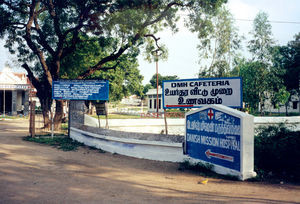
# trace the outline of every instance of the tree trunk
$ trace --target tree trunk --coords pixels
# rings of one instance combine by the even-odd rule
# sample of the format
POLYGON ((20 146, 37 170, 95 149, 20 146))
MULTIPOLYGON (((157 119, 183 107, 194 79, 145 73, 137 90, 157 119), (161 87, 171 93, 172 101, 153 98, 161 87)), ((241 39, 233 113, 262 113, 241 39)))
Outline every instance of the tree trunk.
POLYGON ((51 124, 50 118, 49 117, 49 113, 51 105, 51 100, 46 98, 46 99, 41 100, 41 98, 39 98, 41 105, 42 111, 44 122, 44 127, 42 128, 50 130, 51 124))
POLYGON ((54 130, 61 130, 61 126, 63 115, 63 109, 64 101, 60 100, 56 100, 56 107, 54 121, 54 130))
POLYGON ((49 110, 43 109, 42 110, 44 122, 44 127, 42 128, 49 130, 50 130, 51 124, 51 122, 49 116, 49 110))

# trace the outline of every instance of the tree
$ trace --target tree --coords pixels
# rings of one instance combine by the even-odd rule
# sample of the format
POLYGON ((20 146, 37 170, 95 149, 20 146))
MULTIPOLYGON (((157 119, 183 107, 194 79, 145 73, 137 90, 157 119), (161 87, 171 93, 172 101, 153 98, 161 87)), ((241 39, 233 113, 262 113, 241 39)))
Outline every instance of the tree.
POLYGON ((248 48, 250 52, 252 55, 252 60, 255 60, 266 63, 266 64, 270 63, 271 55, 271 49, 275 42, 274 41, 272 37, 272 27, 269 21, 268 20, 268 15, 264 12, 259 12, 256 16, 253 23, 253 30, 249 33, 252 35, 252 39, 248 42, 248 48))
MULTIPOLYGON (((163 76, 159 74, 158 75, 158 85, 161 86, 162 86, 162 81, 167 80, 175 80, 179 79, 178 76, 174 75, 175 76, 163 76)), ((155 73, 150 80, 150 83, 152 87, 156 88, 157 86, 157 76, 155 73)))
POLYGON ((239 65, 240 71, 240 76, 242 77, 243 81, 243 100, 248 104, 251 109, 251 112, 258 109, 259 103, 262 101, 260 100, 264 97, 261 96, 265 94, 265 89, 268 85, 268 81, 266 79, 262 79, 261 76, 265 77, 266 73, 261 74, 263 73, 261 72, 265 72, 264 65, 256 61, 255 62, 249 61, 251 62, 243 62, 243 63, 239 65))
POLYGON ((154 88, 151 84, 147 84, 144 86, 143 93, 145 96, 146 94, 149 90, 149 89, 153 89, 154 88))
MULTIPOLYGON (((241 47, 241 37, 237 34, 237 29, 234 25, 234 21, 230 11, 223 6, 217 10, 217 15, 208 15, 204 21, 200 21, 201 24, 208 24, 207 27, 210 31, 203 35, 200 31, 199 39, 200 43, 198 47, 200 58, 201 59, 199 62, 202 66, 199 73, 199 77, 225 77, 229 75, 232 66, 233 60, 238 54, 238 51, 241 47)), ((202 29, 200 26, 198 29, 202 29)))
MULTIPOLYGON (((131 94, 135 94, 139 96, 143 96, 143 88, 142 84, 143 76, 141 76, 138 68, 137 57, 137 52, 138 51, 125 54, 119 57, 119 64, 114 69, 103 71, 98 70, 94 74, 90 75, 87 79, 94 79, 109 80, 110 85, 109 88, 109 97, 111 101, 117 101, 121 100, 125 96, 127 96, 131 94)), ((81 42, 77 43, 76 48, 72 55, 67 56, 61 61, 60 77, 64 79, 77 79, 79 75, 82 71, 86 70, 96 62, 102 57, 106 55, 107 50, 111 49, 116 40, 114 39, 109 39, 109 42, 104 42, 100 39, 95 37, 82 36, 80 37, 85 39, 81 42)))
POLYGON ((255 18, 253 25, 253 30, 249 33, 252 35, 252 39, 248 43, 248 48, 252 56, 252 62, 260 66, 256 66, 256 70, 252 69, 247 72, 252 71, 255 78, 255 83, 260 87, 258 96, 259 98, 260 110, 262 114, 264 110, 265 101, 270 100, 275 106, 279 101, 279 97, 278 92, 283 93, 284 89, 283 82, 281 77, 284 73, 281 65, 277 63, 278 53, 278 47, 274 46, 274 41, 272 38, 271 25, 268 20, 268 15, 263 12, 259 12, 255 18))
POLYGON ((285 50, 283 47, 279 46, 273 46, 271 50, 271 62, 272 62, 268 76, 269 82, 269 98, 273 107, 279 108, 279 107, 283 105, 287 105, 289 98, 290 94, 287 90, 285 85, 284 84, 284 75, 286 74, 286 70, 284 68, 284 61, 285 59, 283 50, 285 50))
POLYGON ((300 74, 300 31, 299 33, 295 35, 294 40, 290 41, 286 47, 282 48, 283 49, 281 52, 284 56, 283 66, 285 67, 286 71, 284 77, 284 81, 288 91, 295 91, 299 92, 300 74))
MULTIPOLYGON (((157 41, 155 34, 163 28, 168 27, 175 31, 177 30, 176 23, 179 17, 179 9, 189 13, 189 18, 194 19, 198 17, 202 14, 211 13, 223 4, 227 0, 195 0, 191 1, 183 0, 110 0, 106 1, 86 0, 66 0, 62 1, 56 0, 0 0, 0 37, 6 39, 6 46, 11 52, 16 54, 19 61, 23 63, 22 67, 27 71, 30 80, 37 90, 37 95, 41 102, 45 123, 48 124, 48 114, 51 104, 51 94, 52 82, 60 78, 61 61, 68 55, 72 55, 77 44, 83 41, 80 37, 84 34, 98 37, 103 40, 108 40, 112 38, 117 40, 111 50, 79 74, 78 79, 84 79, 90 76, 99 70, 105 70, 116 69, 119 63, 119 58, 124 54, 129 53, 145 44, 145 38, 153 44, 157 41), (31 62, 38 62, 40 66, 35 66, 31 62)), ((56 112, 54 120, 56 130, 61 123, 63 102, 57 99, 56 104, 56 112)), ((198 26, 195 24, 189 24, 188 26, 198 26)))
POLYGON ((289 96, 288 101, 291 101, 291 97, 297 94, 299 99, 300 97, 300 91, 299 87, 300 83, 300 33, 299 33, 295 35, 294 40, 290 41, 287 46, 282 46, 279 51, 281 55, 281 59, 280 62, 283 67, 285 71, 284 75, 283 76, 284 86, 285 84, 286 89, 289 93, 289 96))

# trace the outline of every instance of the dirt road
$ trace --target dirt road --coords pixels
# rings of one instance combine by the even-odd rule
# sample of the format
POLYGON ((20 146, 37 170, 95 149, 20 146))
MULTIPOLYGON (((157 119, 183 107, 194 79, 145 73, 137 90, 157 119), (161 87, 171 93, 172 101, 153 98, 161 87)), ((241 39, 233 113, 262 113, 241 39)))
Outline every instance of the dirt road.
POLYGON ((178 164, 137 159, 106 153, 102 153, 86 148, 81 148, 75 152, 64 152, 51 147, 23 141, 22 136, 28 135, 28 122, 23 120, 15 120, 11 121, 0 121, 0 203, 126 203, 224 203, 295 203, 300 202, 300 186, 275 184, 268 184, 230 181, 218 179, 210 179, 206 185, 197 183, 205 178, 192 173, 178 171, 178 164))

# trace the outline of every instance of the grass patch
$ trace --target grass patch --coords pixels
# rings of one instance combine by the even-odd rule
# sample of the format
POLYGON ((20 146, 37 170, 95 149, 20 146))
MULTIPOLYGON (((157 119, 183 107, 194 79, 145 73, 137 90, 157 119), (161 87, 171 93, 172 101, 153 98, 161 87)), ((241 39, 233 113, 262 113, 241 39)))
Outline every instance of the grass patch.
POLYGON ((68 130, 68 123, 62 123, 61 125, 61 129, 64 130, 68 130))
POLYGON ((100 153, 105 153, 107 152, 101 149, 97 149, 99 148, 89 146, 90 151, 91 150, 98 151, 100 153))
POLYGON ((212 172, 213 166, 214 165, 207 163, 203 163, 199 162, 194 164, 192 163, 188 160, 185 160, 179 164, 179 168, 178 169, 179 171, 183 171, 187 170, 198 173, 199 175, 204 177, 219 178, 223 179, 232 180, 236 181, 239 180, 237 176, 228 175, 224 175, 218 174, 213 171, 212 172))
POLYGON ((5 117, 2 115, 0 115, 0 120, 3 119, 12 119, 10 120, 19 119, 28 119, 28 116, 21 115, 15 116, 5 115, 5 117))
MULTIPOLYGON (((115 114, 109 114, 108 117, 108 119, 139 119, 142 117, 139 115, 131 115, 115 114)), ((102 115, 101 114, 100 119, 106 119, 106 117, 102 115)), ((98 116, 97 115, 93 115, 91 116, 95 118, 98 119, 98 116)))
POLYGON ((55 147, 56 148, 65 151, 75 151, 77 150, 79 146, 83 146, 83 144, 73 140, 71 138, 67 137, 64 135, 55 135, 52 139, 51 136, 46 135, 48 136, 43 135, 43 136, 32 137, 28 136, 23 138, 25 141, 34 142, 41 144, 43 144, 55 147))

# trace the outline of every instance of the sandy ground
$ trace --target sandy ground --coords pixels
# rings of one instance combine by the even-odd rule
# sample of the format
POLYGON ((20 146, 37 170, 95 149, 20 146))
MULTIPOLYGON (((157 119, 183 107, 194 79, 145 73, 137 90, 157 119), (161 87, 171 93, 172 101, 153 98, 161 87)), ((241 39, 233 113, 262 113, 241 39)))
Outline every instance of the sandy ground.
POLYGON ((207 185, 197 183, 205 179, 194 173, 178 171, 178 164, 174 163, 149 161, 122 156, 99 152, 88 148, 81 148, 75 152, 64 152, 51 147, 23 141, 22 136, 28 135, 28 122, 23 120, 15 120, 11 121, 0 121, 0 203, 126 203, 250 203, 300 203, 300 186, 284 184, 271 184, 231 181, 209 178, 207 185))

